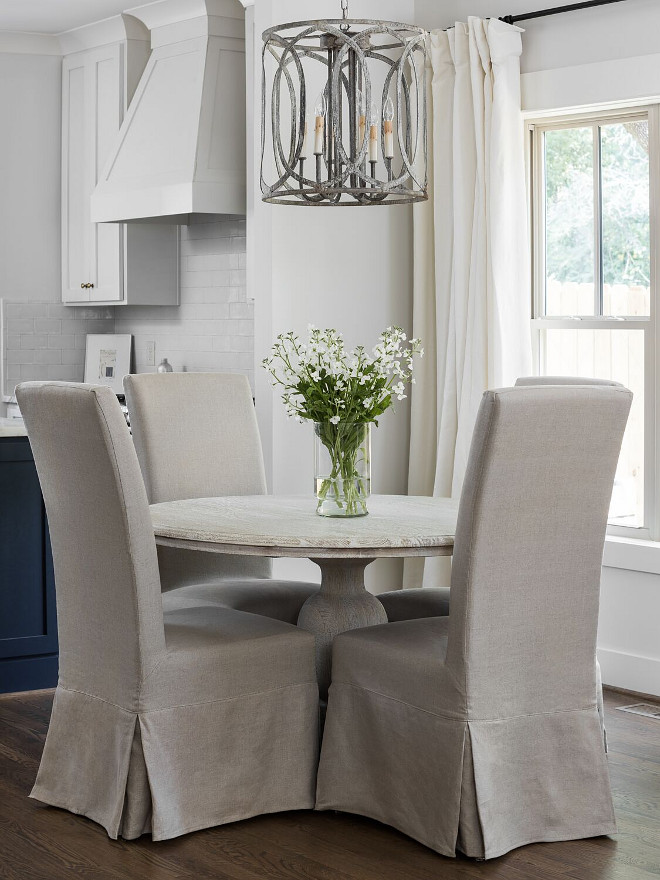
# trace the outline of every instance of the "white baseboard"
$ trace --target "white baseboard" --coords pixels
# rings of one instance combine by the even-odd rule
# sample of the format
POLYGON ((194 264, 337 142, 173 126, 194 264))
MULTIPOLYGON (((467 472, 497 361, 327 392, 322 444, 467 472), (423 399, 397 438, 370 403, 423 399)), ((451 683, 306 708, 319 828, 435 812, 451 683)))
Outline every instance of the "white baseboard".
POLYGON ((597 648, 597 654, 601 668, 603 684, 650 695, 660 696, 660 659, 633 655, 609 649, 597 648))

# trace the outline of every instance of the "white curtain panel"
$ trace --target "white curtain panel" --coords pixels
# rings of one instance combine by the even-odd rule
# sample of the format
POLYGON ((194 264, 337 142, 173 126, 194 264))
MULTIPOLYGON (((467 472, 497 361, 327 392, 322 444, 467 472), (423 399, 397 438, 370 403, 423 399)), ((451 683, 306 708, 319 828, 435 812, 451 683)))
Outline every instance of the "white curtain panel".
MULTIPOLYGON (((419 364, 412 399, 409 494, 460 497, 473 429, 482 394, 486 389, 512 385, 517 377, 531 372, 530 293, 529 248, 525 186, 524 135, 520 98, 521 30, 497 20, 472 17, 448 30, 432 32, 429 37, 430 70, 429 131, 429 200, 414 207, 414 278, 413 333, 422 339, 427 354, 419 364)), ((448 581, 446 559, 411 560, 406 570, 406 586, 435 585, 448 581)))

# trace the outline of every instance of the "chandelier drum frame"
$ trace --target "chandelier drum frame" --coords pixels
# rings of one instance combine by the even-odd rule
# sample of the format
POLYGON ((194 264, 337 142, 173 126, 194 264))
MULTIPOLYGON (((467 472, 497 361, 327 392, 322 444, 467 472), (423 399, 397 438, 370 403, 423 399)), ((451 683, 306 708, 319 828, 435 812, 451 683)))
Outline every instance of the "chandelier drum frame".
POLYGON ((426 31, 411 24, 345 18, 293 22, 272 27, 263 32, 260 178, 263 200, 275 204, 330 207, 406 204, 427 200, 427 134, 426 31), (322 98, 324 107, 322 148, 311 156, 302 153, 307 142, 308 92, 303 58, 324 65, 322 98), (270 102, 272 150, 277 180, 269 185, 264 178, 268 106, 270 102), (286 146, 282 141, 281 116, 282 94, 288 94, 290 106, 290 132, 286 146), (371 99, 375 89, 369 65, 386 64, 379 103, 371 99), (271 57, 277 64, 269 87, 266 65, 271 57), (389 140, 386 133, 386 115, 388 98, 390 103, 389 140), (369 118, 374 106, 381 121, 369 118), (306 170, 305 163, 313 165, 314 177, 306 170), (370 143, 377 125, 377 144, 370 143), (379 164, 386 174, 377 175, 379 164), (396 159, 393 144, 399 146, 396 159))

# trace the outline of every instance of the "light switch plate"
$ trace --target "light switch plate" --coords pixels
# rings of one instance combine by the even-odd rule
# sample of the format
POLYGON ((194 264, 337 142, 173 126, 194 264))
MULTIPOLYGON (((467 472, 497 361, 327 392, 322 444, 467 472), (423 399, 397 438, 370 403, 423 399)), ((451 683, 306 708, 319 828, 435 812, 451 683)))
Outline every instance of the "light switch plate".
POLYGON ((150 341, 146 343, 145 356, 145 361, 147 366, 155 366, 155 355, 156 345, 155 341, 150 341))

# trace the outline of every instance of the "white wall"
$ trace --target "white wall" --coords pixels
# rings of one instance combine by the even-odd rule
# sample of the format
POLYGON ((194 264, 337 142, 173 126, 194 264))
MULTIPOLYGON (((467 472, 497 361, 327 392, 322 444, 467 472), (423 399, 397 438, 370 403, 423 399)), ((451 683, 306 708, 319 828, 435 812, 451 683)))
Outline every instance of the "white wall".
MULTIPOLYGON (((411 210, 406 205, 367 209, 290 207, 261 203, 260 193, 253 193, 248 212, 248 293, 255 296, 255 344, 257 364, 268 352, 276 334, 290 328, 304 333, 309 322, 321 327, 334 327, 343 332, 349 344, 373 345, 380 330, 396 322, 410 331, 412 311, 411 210)), ((256 398, 270 487, 275 493, 312 493, 313 487, 312 428, 288 420, 262 369, 256 369, 256 398)), ((405 493, 407 488, 408 408, 404 403, 383 418, 374 436, 372 486, 377 493, 405 493)), ((326 0, 258 0, 253 10, 255 39, 253 94, 258 109, 261 84, 261 32, 273 24, 339 14, 326 0)), ((351 15, 355 17, 410 20, 415 16, 413 0, 352 0, 351 15)), ((380 561, 368 568, 368 586, 376 592, 401 587, 402 564, 380 561)), ((290 561, 279 568, 317 578, 317 567, 290 561)), ((249 141, 255 145, 252 171, 258 173, 258 111, 256 131, 249 141)))
POLYGON ((60 140, 61 120, 61 60, 59 56, 23 54, 0 54, 0 114, 2 133, 0 140, 0 297, 18 301, 58 301, 60 297, 60 140))
MULTIPOLYGON (((657 35, 660 30, 660 4, 655 0, 627 0, 625 2, 520 22, 518 26, 523 29, 523 53, 521 59, 523 107, 526 111, 549 111, 660 96, 660 58, 657 35)), ((449 0, 440 4, 433 0, 415 0, 417 23, 430 29, 448 27, 456 20, 466 20, 468 15, 495 17, 544 9, 554 5, 546 0, 449 0)))
POLYGON ((660 651, 659 647, 660 613, 660 574, 609 567, 604 567, 601 585, 601 610, 599 622, 598 651, 604 681, 614 686, 660 696, 660 651))
MULTIPOLYGON (((625 2, 520 22, 517 26, 524 30, 521 69, 522 73, 619 58, 635 57, 658 52, 657 32, 660 27, 660 4, 655 0, 627 0, 625 2)), ((446 0, 440 3, 435 0, 415 0, 416 23, 429 29, 450 27, 457 20, 465 21, 468 15, 484 17, 498 17, 510 14, 515 15, 559 5, 542 0, 446 0)))

